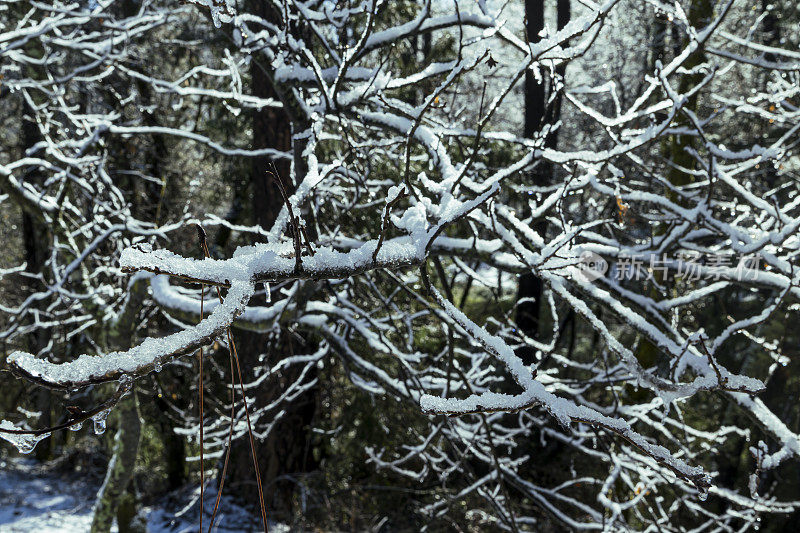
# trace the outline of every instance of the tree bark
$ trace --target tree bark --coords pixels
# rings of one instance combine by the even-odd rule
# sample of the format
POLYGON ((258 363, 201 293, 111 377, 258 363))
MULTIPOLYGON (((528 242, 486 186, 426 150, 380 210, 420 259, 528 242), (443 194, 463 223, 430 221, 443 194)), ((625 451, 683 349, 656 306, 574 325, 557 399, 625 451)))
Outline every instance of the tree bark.
MULTIPOLYGON (((271 173, 275 171, 291 191, 295 188, 291 180, 291 168, 289 160, 283 158, 274 160, 266 156, 252 157, 251 176, 251 185, 253 193, 253 206, 255 222, 265 229, 269 229, 279 213, 283 205, 282 197, 271 173)), ((254 112, 252 120, 253 132, 252 149, 270 148, 290 152, 292 145, 292 129, 289 117, 284 109, 266 107, 254 112)), ((253 60, 250 66, 253 93, 262 98, 278 98, 271 81, 258 62, 253 60)))
MULTIPOLYGON (((695 138, 690 135, 670 135, 665 142, 665 151, 671 167, 667 170, 667 178, 673 186, 680 188, 693 183, 693 175, 686 171, 695 169, 696 161, 690 150, 695 146, 695 138)), ((669 367, 669 361, 660 355, 660 350, 648 339, 642 337, 635 354, 637 360, 646 368, 658 366, 663 373, 669 367)), ((710 22, 713 15, 713 2, 709 0, 693 0, 690 6, 688 17, 689 23, 698 30, 703 29, 710 22)), ((705 75, 701 71, 682 75, 679 82, 678 93, 683 95, 690 91, 700 83, 705 75)), ((689 55, 682 68, 689 70, 693 69, 705 61, 704 49, 700 48, 689 55)), ((696 93, 687 98, 684 108, 692 112, 697 112, 700 93, 696 93)), ((682 112, 674 120, 673 127, 693 128, 690 121, 682 112)), ((680 205, 685 205, 685 201, 673 189, 667 189, 664 194, 669 200, 680 205)), ((651 297, 658 299, 658 293, 654 286, 650 293, 651 297)), ((656 235, 663 233, 665 226, 658 226, 655 230, 656 235)))
MULTIPOLYGON (((30 275, 43 275, 47 254, 49 235, 48 227, 41 218, 41 214, 28 209, 25 203, 20 203, 24 246, 25 270, 30 275)), ((33 119, 34 110, 24 101, 22 109, 23 114, 19 149, 22 154, 42 140, 40 131, 33 119)), ((33 394, 35 410, 41 413, 39 423, 44 427, 52 424, 52 392, 38 387, 33 394)), ((28 352, 38 354, 47 347, 51 339, 50 329, 39 328, 32 331, 27 337, 28 352)), ((34 454, 38 460, 45 461, 53 458, 55 439, 48 439, 36 447, 34 454)), ((25 171, 22 182, 40 183, 43 178, 35 166, 25 171)), ((27 278, 25 289, 29 294, 40 290, 39 282, 31 278, 27 278)), ((39 301, 31 304, 34 309, 44 310, 46 303, 39 301)))

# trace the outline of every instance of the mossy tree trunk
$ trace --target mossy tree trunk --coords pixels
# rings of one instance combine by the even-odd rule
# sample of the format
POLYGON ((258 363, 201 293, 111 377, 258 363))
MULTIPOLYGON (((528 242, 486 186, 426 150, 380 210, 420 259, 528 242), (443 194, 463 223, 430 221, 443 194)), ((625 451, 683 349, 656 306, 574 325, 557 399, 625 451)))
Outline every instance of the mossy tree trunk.
MULTIPOLYGON (((45 263, 48 251, 49 229, 42 219, 41 214, 27 208, 25 203, 22 203, 22 226, 24 246, 25 271, 32 276, 45 275, 45 263)), ((22 109, 23 114, 20 141, 20 152, 24 154, 28 150, 43 140, 37 124, 33 120, 34 112, 26 101, 22 109)), ((35 410, 41 413, 39 423, 43 426, 52 425, 52 392, 38 387, 34 394, 35 410)), ((47 347, 51 339, 50 329, 39 328, 27 335, 28 349, 31 353, 38 354, 47 347)), ((48 439, 35 448, 36 459, 45 461, 53 458, 53 449, 56 439, 48 439)), ((40 183, 43 178, 38 170, 32 169, 24 172, 23 181, 31 183, 40 183)), ((41 290, 41 281, 28 277, 26 289, 31 293, 41 290)), ((43 311, 47 304, 42 301, 36 301, 31 306, 43 311)))
MULTIPOLYGON (((113 444, 112 457, 109 463, 105 479, 98 493, 95 504, 91 532, 98 533, 110 531, 115 516, 118 516, 118 528, 121 533, 131 531, 130 521, 135 514, 135 495, 128 492, 134 472, 141 434, 141 423, 135 389, 119 403, 115 410, 116 431, 113 444)), ((124 350, 132 346, 137 326, 137 312, 140 308, 146 292, 145 282, 140 281, 133 284, 123 310, 107 334, 107 344, 115 349, 124 350)))
MULTIPOLYGON (((135 390, 121 402, 116 409, 117 430, 114 439, 113 455, 110 461, 104 482, 99 491, 95 505, 91 533, 109 532, 115 517, 121 508, 129 512, 124 513, 126 519, 131 520, 133 513, 129 511, 131 500, 135 498, 133 494, 126 494, 133 474, 138 451, 141 432, 141 424, 135 390), (121 505, 126 499, 129 505, 121 505)), ((131 531, 129 521, 117 520, 120 533, 131 531)))

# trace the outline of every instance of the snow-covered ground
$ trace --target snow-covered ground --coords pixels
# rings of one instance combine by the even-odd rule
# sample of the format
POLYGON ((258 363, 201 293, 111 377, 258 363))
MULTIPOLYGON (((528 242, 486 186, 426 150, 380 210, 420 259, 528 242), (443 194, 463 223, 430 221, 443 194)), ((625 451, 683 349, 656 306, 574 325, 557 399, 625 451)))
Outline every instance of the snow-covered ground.
POLYGON ((33 460, 0 461, 0 532, 30 532, 45 533, 67 531, 88 531, 91 521, 91 510, 97 487, 84 480, 82 476, 66 476, 40 473, 33 460))
MULTIPOLYGON (((63 532, 76 533, 89 531, 92 517, 92 508, 99 484, 78 474, 57 473, 45 470, 33 459, 0 461, 0 533, 50 533, 63 532)), ((154 505, 143 509, 140 514, 146 518, 148 533, 167 533, 194 532, 198 530, 198 512, 199 487, 188 487, 184 490, 165 496, 154 505)), ((218 527, 214 531, 257 531, 261 529, 256 518, 224 497, 216 520, 218 527)), ((216 495, 211 487, 205 494, 206 516, 203 525, 208 524, 216 495)), ((288 528, 270 524, 270 531, 287 532, 288 528)))

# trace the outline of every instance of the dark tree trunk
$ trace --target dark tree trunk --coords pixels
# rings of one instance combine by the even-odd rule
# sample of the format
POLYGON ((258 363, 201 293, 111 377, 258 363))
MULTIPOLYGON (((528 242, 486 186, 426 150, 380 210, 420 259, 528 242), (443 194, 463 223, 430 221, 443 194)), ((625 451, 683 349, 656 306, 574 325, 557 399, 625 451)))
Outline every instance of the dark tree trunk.
MULTIPOLYGON (((268 516, 273 519, 291 517, 296 480, 304 474, 315 469, 316 464, 311 453, 311 426, 317 410, 318 391, 316 387, 277 410, 287 411, 263 442, 256 441, 259 464, 268 516)), ((265 229, 270 229, 284 204, 278 188, 267 171, 276 172, 291 195, 296 185, 291 177, 292 167, 289 159, 284 158, 273 161, 271 157, 257 157, 252 160, 250 179, 253 221, 265 229)), ((254 379, 254 369, 265 366, 260 354, 266 354, 266 362, 271 367, 283 358, 291 355, 297 351, 308 352, 314 348, 283 331, 271 337, 258 333, 236 330, 234 334, 245 381, 254 379)), ((252 114, 253 135, 252 149, 272 148, 292 154, 301 148, 292 142, 293 128, 301 130, 287 110, 291 102, 284 101, 284 108, 265 107, 252 114)), ((232 489, 254 507, 258 505, 257 491, 252 490, 255 479, 248 439, 240 439, 233 447, 228 474, 232 489)), ((263 383, 254 394, 256 406, 263 406, 275 400, 299 377, 300 369, 289 368, 263 383)), ((253 94, 261 98, 282 98, 272 83, 270 73, 264 70, 267 63, 253 58, 250 71, 253 94)), ((251 9, 268 20, 278 20, 278 13, 270 12, 267 3, 252 2, 251 9)), ((306 169, 296 156, 294 172, 298 181, 302 179, 306 169)), ((308 375, 306 381, 314 380, 314 375, 308 375)))
MULTIPOLYGON (((558 120, 560 113, 560 98, 548 108, 545 82, 536 80, 532 71, 528 70, 525 77, 525 90, 524 101, 525 107, 523 137, 532 138, 546 124, 553 124, 558 120)), ((517 304, 515 320, 520 331, 531 338, 537 338, 539 330, 543 285, 540 278, 531 273, 525 273, 519 279, 517 301, 524 300, 517 304)), ((543 0, 526 0, 525 6, 526 14, 526 30, 528 41, 535 42, 540 39, 540 33, 544 28, 545 9, 543 0)), ((542 161, 531 174, 531 183, 535 186, 544 186, 551 182, 553 171, 552 165, 542 161)), ((570 0, 557 0, 557 24, 559 29, 563 28, 570 18, 570 0)), ((535 350, 529 346, 522 346, 516 351, 525 364, 533 364, 535 360, 535 350)), ((533 221, 532 228, 545 238, 547 228, 546 220, 533 221)), ((551 133, 545 140, 546 147, 555 147, 557 142, 556 133, 551 133)), ((526 200, 522 210, 525 216, 531 214, 526 200)), ((565 64, 558 68, 558 74, 564 76, 565 64)))
MULTIPOLYGON (((290 191, 294 188, 291 182, 290 165, 288 159, 273 160, 267 157, 255 157, 252 163, 251 183, 253 194, 253 205, 255 222, 265 229, 269 229, 280 211, 283 203, 279 190, 271 174, 274 170, 290 191)), ((253 149, 272 148, 288 152, 291 148, 291 128, 285 113, 280 109, 266 108, 254 113, 253 121, 253 149)), ((254 84, 265 84, 270 87, 267 77, 258 67, 252 69, 254 84)), ((267 97, 272 96, 273 91, 265 91, 267 97)))
MULTIPOLYGON (((37 214, 27 211, 23 204, 22 219, 22 225, 26 266, 25 271, 31 275, 43 274, 48 248, 48 228, 37 214)), ((33 112, 26 103, 24 109, 25 117, 23 117, 20 151, 24 152, 42 140, 40 132, 36 124, 32 119, 33 112)), ((45 329, 37 329, 32 334, 27 336, 29 352, 36 354, 48 345, 50 338, 50 332, 45 329)), ((25 172, 23 181, 33 183, 41 182, 42 178, 37 169, 33 168, 25 172)), ((32 292, 41 289, 41 283, 35 280, 30 280, 28 289, 32 292)))
MULTIPOLYGON (((265 156, 252 158, 251 177, 254 216, 255 222, 265 229, 269 229, 279 213, 283 204, 282 197, 271 173, 276 171, 288 189, 293 191, 294 185, 291 181, 291 166, 287 158, 275 159, 265 156)), ((270 148, 286 152, 292 149, 292 130, 290 118, 284 109, 268 107, 253 112, 252 123, 253 129, 252 150, 270 148)), ((250 64, 251 81, 253 94, 261 98, 279 98, 267 73, 260 61, 253 60, 250 64)))
MULTIPOLYGON (((27 210, 22 204, 22 228, 24 244, 25 271, 32 275, 44 275, 44 268, 48 250, 49 232, 39 214, 27 210)), ((23 153, 43 139, 33 119, 33 111, 26 102, 23 106, 23 115, 19 150, 23 153)), ((44 427, 52 424, 51 406, 52 402, 52 393, 38 386, 34 393, 34 408, 41 413, 39 424, 44 427)), ((30 353, 37 354, 47 347, 51 339, 50 330, 41 328, 27 335, 27 348, 30 353)), ((55 439, 47 439, 36 447, 35 452, 37 459, 44 461, 53 458, 55 439)), ((37 169, 33 168, 26 171, 23 177, 24 182, 40 183, 42 178, 37 169)), ((25 288, 30 294, 43 288, 40 281, 28 277, 25 288)), ((41 309, 46 304, 42 302, 32 303, 33 307, 41 309)))

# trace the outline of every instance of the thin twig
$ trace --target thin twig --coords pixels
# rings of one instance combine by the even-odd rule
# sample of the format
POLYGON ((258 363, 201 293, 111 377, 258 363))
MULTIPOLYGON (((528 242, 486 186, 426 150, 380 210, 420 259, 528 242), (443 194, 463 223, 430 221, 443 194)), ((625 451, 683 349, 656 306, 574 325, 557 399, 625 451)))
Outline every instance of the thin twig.
MULTIPOLYGON (((229 349, 230 374, 231 378, 230 399, 231 409, 228 439, 225 456, 218 489, 213 510, 209 524, 208 533, 211 533, 221 500, 223 492, 232 446, 232 439, 235 416, 235 382, 234 363, 232 355, 229 349)), ((207 245, 204 239, 203 244, 203 249, 206 257, 211 257, 207 245)), ((217 288, 217 293, 220 303, 224 303, 220 292, 217 288)), ((202 315, 202 307, 201 309, 201 317, 202 315)))
MULTIPOLYGON (((203 366, 204 349, 202 344, 199 349, 199 365, 198 380, 199 412, 200 454, 200 475, 201 479, 200 488, 200 503, 199 532, 203 533, 204 495, 204 415, 203 411, 204 399, 203 366)), ((205 231, 200 224, 196 224, 200 245, 204 256, 208 256, 205 231)), ((202 321, 204 314, 205 285, 201 283, 200 315, 199 320, 202 321)))
POLYGON ((299 228, 299 222, 295 215, 285 187, 280 177, 277 173, 267 170, 267 173, 273 177, 273 180, 279 188, 281 194, 289 215, 289 223, 292 230, 292 234, 295 250, 295 271, 299 273, 302 269, 302 247, 301 236, 299 228))
POLYGON ((68 408, 72 416, 66 422, 49 427, 33 430, 4 428, 0 428, 0 433, 23 435, 32 435, 36 436, 45 435, 68 428, 77 424, 81 424, 87 420, 104 411, 108 411, 115 407, 118 403, 131 389, 133 384, 133 380, 127 380, 123 382, 120 382, 115 392, 108 400, 89 410, 83 411, 68 408))
POLYGON ((406 189, 403 189, 394 199, 388 202, 385 207, 384 215, 382 220, 381 231, 375 251, 373 253, 372 257, 373 263, 377 261, 378 253, 385 239, 386 230, 388 229, 388 223, 392 208, 403 198, 408 194, 406 189))

